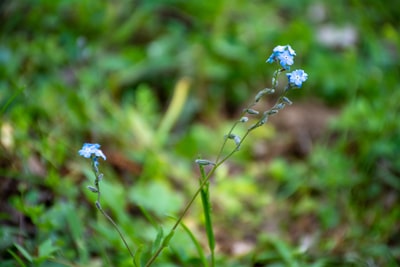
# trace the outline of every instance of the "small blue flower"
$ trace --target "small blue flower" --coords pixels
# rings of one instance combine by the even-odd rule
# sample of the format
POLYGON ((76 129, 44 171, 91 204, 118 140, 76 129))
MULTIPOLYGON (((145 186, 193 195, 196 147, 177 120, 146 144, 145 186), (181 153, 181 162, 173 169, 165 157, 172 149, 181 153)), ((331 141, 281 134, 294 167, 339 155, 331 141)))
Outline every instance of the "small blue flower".
POLYGON ((99 149, 100 147, 100 145, 99 144, 95 144, 85 143, 82 148, 78 153, 82 156, 86 158, 91 158, 93 154, 96 157, 102 157, 105 161, 106 159, 106 157, 103 152, 99 149))
POLYGON ((306 81, 308 77, 308 74, 303 71, 305 70, 300 69, 286 74, 288 78, 290 86, 293 86, 301 89, 302 83, 306 81))
POLYGON ((278 55, 277 54, 277 58, 279 61, 281 66, 286 69, 289 70, 291 65, 293 65, 294 61, 294 57, 290 53, 288 50, 286 50, 284 51, 278 55))
POLYGON ((286 45, 284 46, 278 45, 280 46, 276 46, 273 50, 273 52, 271 55, 266 61, 266 62, 271 63, 278 61, 279 63, 284 69, 289 70, 291 65, 293 65, 294 61, 294 57, 296 54, 294 50, 292 49, 290 45, 286 45))

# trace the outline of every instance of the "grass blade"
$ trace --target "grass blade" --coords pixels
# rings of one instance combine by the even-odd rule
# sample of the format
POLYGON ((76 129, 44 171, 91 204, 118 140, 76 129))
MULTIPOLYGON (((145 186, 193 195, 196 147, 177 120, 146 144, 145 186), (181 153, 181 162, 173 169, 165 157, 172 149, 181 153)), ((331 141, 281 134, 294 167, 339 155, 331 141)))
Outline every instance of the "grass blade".
MULTIPOLYGON (((209 194, 209 183, 207 182, 200 192, 205 220, 205 225, 208 242, 209 247, 211 252, 211 266, 215 266, 215 238, 213 230, 212 223, 211 204, 209 194)), ((204 166, 200 165, 199 166, 200 170, 202 179, 200 182, 201 183, 206 176, 204 168, 204 166)))

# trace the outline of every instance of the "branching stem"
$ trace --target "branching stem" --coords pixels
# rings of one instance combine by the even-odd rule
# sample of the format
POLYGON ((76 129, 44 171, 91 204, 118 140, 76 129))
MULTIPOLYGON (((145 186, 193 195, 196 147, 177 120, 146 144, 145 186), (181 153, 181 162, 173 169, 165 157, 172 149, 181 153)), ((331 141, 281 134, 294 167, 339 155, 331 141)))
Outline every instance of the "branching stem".
MULTIPOLYGON (((202 190, 204 186, 208 183, 210 179, 217 169, 220 166, 234 154, 238 151, 238 149, 248 136, 250 132, 259 127, 265 123, 265 115, 264 115, 251 127, 247 129, 246 133, 242 137, 240 141, 232 151, 223 157, 222 155, 228 140, 227 136, 231 135, 236 127, 240 122, 239 120, 234 123, 225 138, 222 144, 216 159, 215 163, 212 168, 207 174, 206 176, 201 179, 201 184, 185 207, 183 211, 171 229, 167 237, 171 238, 173 234, 189 210, 195 200, 202 190)), ((145 267, 149 267, 157 258, 165 247, 169 244, 163 243, 146 263, 145 267)), ((281 103, 288 91, 289 90, 285 89, 276 102, 274 106, 263 114, 266 114, 271 111, 276 109, 278 104, 281 103)), ((272 90, 276 90, 278 76, 283 71, 278 69, 273 76, 273 86, 272 90)), ((257 104, 258 100, 249 105, 249 107, 242 112, 240 117, 241 117, 247 114, 247 110, 252 108, 257 104)))

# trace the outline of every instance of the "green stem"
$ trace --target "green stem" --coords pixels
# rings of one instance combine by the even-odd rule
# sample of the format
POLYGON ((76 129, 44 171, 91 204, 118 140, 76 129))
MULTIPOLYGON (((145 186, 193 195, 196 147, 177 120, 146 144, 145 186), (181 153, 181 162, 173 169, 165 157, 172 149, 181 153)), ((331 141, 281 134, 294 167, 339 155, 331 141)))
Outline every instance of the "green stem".
MULTIPOLYGON (((195 200, 216 170, 221 164, 222 164, 238 150, 236 148, 232 151, 225 157, 221 160, 215 164, 208 174, 206 175, 204 179, 202 179, 199 187, 194 194, 191 199, 185 207, 182 213, 177 220, 171 229, 169 235, 173 232, 174 232, 181 222, 195 200)), ((155 260, 159 255, 161 253, 165 246, 161 246, 153 255, 150 259, 146 264, 145 267, 149 267, 155 260)), ((248 130, 244 136, 239 144, 240 145, 246 138, 251 130, 248 130)))
POLYGON ((95 175, 95 187, 97 191, 97 200, 95 203, 96 208, 100 211, 105 218, 111 223, 114 228, 118 233, 120 237, 128 251, 136 267, 135 261, 135 258, 133 253, 129 247, 121 231, 118 227, 114 220, 103 210, 100 204, 101 191, 100 190, 100 184, 99 184, 102 177, 102 175, 95 164, 95 159, 92 159, 92 165, 95 175))
POLYGON ((130 255, 133 261, 134 261, 134 255, 130 248, 129 247, 122 233, 115 222, 114 221, 102 208, 99 202, 97 200, 96 203, 95 202, 97 208, 103 215, 113 226, 118 233, 125 246, 129 252, 130 255))
MULTIPOLYGON (((211 176, 219 165, 215 165, 201 182, 199 187, 194 194, 191 199, 185 207, 182 213, 175 223, 171 229, 169 234, 168 236, 173 232, 174 232, 179 225, 190 208, 192 204, 199 194, 203 188, 209 180, 211 176)), ((153 255, 146 264, 145 267, 151 266, 151 265, 159 255, 162 251, 165 246, 160 246, 160 247, 153 255)))
MULTIPOLYGON (((171 229, 168 235, 168 242, 163 242, 163 243, 152 256, 146 264, 145 267, 149 267, 156 259, 162 251, 168 244, 167 244, 175 231, 194 202, 198 195, 202 192, 203 188, 209 181, 212 176, 215 172, 217 168, 221 165, 235 153, 247 137, 251 131, 252 131, 263 124, 264 123, 260 123, 265 119, 261 117, 255 125, 257 125, 257 127, 252 127, 248 129, 234 149, 231 152, 221 159, 223 152, 227 142, 228 138, 226 137, 221 147, 216 159, 215 164, 205 177, 202 177, 200 185, 190 200, 185 207, 183 211, 171 229)), ((273 89, 275 90, 277 85, 277 81, 279 74, 284 70, 276 70, 273 76, 273 89)), ((284 91, 278 99, 273 107, 269 111, 275 108, 277 104, 281 102, 283 97, 285 96, 288 90, 284 90, 284 91)), ((231 128, 227 136, 233 133, 233 131, 236 127, 240 121, 236 121, 231 128)), ((254 101, 251 105, 241 113, 241 117, 245 115, 247 112, 246 110, 256 105, 254 101)))

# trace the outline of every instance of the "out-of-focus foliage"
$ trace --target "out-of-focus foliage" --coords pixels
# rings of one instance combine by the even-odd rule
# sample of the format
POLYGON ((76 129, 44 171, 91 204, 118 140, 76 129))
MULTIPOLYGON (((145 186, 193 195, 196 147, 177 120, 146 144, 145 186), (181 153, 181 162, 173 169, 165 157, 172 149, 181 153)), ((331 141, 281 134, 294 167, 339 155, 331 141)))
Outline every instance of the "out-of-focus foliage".
MULTIPOLYGON (((303 68, 310 76, 301 90, 290 96, 294 104, 283 112, 288 112, 300 102, 306 115, 317 101, 338 111, 326 130, 316 138, 310 135, 310 127, 324 127, 311 120, 301 125, 300 132, 292 128, 279 129, 279 113, 274 123, 258 130, 235 157, 218 171, 210 187, 217 243, 218 266, 394 266, 400 262, 400 198, 400 125, 398 119, 400 112, 399 10, 396 1, 288 1, 188 1, 170 0, 166 1, 8 0, 0 2, 0 266, 131 266, 130 258, 117 234, 94 208, 95 196, 85 189, 93 179, 88 160, 79 157, 77 153, 83 142, 99 142, 108 159, 100 164, 105 176, 102 186, 103 207, 111 213, 125 234, 131 247, 140 250, 144 244, 149 248, 157 235, 159 222, 166 231, 172 222, 169 216, 176 216, 199 184, 193 162, 199 155, 206 158, 214 157, 231 122, 257 90, 269 86, 274 67, 264 62, 276 45, 289 44, 298 52, 293 69, 303 68), (310 147, 305 154, 299 154, 290 147, 293 142, 310 147)), ((169 250, 161 255, 156 266, 201 266, 195 245, 184 231, 178 231, 169 250)), ((201 208, 193 207, 185 222, 204 244, 201 208)), ((149 250, 143 249, 143 258, 149 257, 149 250)))

